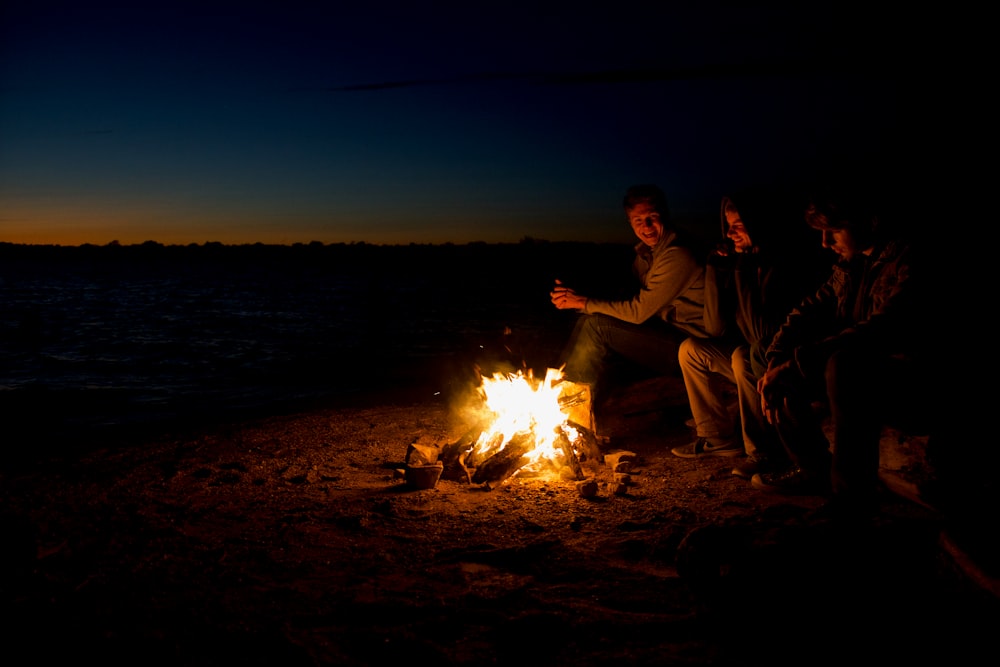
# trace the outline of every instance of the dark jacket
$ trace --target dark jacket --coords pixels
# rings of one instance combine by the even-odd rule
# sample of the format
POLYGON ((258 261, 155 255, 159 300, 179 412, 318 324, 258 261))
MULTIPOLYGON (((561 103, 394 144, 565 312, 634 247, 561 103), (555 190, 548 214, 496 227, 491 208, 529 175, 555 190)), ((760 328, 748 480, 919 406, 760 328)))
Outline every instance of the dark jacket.
POLYGON ((780 362, 791 359, 804 377, 822 377, 829 357, 837 350, 864 347, 879 355, 901 356, 919 359, 928 347, 923 335, 931 333, 925 322, 921 322, 921 309, 929 304, 921 296, 929 286, 921 274, 914 246, 902 239, 878 243, 869 255, 859 255, 850 262, 838 262, 824 284, 791 312, 775 336, 766 358, 780 362))
POLYGON ((782 197, 775 192, 742 192, 723 198, 720 212, 723 238, 727 236, 728 226, 725 213, 727 202, 734 204, 754 246, 751 252, 735 253, 730 249, 726 256, 710 253, 705 279, 706 327, 712 336, 732 338, 749 346, 753 372, 759 377, 766 369, 765 354, 775 334, 791 310, 809 293, 821 284, 822 277, 816 270, 815 254, 816 240, 807 238, 802 230, 806 226, 796 200, 782 197))

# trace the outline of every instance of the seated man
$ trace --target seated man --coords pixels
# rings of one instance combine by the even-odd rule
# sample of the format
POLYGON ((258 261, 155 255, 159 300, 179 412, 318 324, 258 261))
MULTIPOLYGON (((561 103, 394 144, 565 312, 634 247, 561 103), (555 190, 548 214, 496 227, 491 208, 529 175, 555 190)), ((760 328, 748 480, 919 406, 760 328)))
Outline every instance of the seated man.
POLYGON ((800 214, 795 214, 796 202, 782 193, 763 190, 750 190, 723 198, 721 209, 721 228, 726 242, 708 255, 705 284, 705 323, 713 338, 689 338, 680 345, 679 360, 697 434, 696 442, 672 449, 673 454, 686 458, 747 455, 746 460, 733 468, 733 474, 749 480, 753 474, 783 467, 788 462, 780 442, 764 415, 756 385, 767 366, 763 355, 788 312, 822 281, 805 247, 800 214), (718 379, 735 386, 739 416, 739 433, 729 412, 718 379))
POLYGON ((920 413, 930 403, 925 378, 932 369, 929 358, 931 329, 924 312, 931 300, 924 298, 931 286, 926 265, 919 260, 915 245, 890 232, 866 201, 836 195, 815 197, 806 211, 806 223, 822 232, 822 245, 837 254, 838 260, 826 282, 790 313, 766 352, 769 367, 757 383, 765 416, 774 424, 793 463, 786 471, 755 474, 751 482, 757 488, 780 493, 833 494, 833 514, 854 517, 870 515, 877 509, 879 446, 882 426, 903 413, 920 413), (829 407, 833 442, 827 440, 814 402, 820 401, 829 407))
POLYGON ((703 299, 704 267, 693 247, 681 232, 670 224, 665 194, 656 185, 637 185, 628 189, 623 202, 627 219, 639 241, 635 247, 633 270, 639 286, 631 297, 620 300, 605 300, 584 296, 558 280, 550 295, 552 303, 559 309, 569 309, 581 312, 563 356, 565 376, 570 380, 590 384, 596 401, 600 400, 605 388, 600 384, 612 358, 623 358, 662 374, 678 374, 677 354, 680 343, 688 336, 706 337, 703 320, 703 299))

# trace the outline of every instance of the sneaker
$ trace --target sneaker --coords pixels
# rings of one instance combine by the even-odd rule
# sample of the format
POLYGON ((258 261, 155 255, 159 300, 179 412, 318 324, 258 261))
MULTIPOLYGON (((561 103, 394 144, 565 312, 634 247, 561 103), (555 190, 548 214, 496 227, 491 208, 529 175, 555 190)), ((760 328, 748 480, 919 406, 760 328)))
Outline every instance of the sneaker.
POLYGON ((687 445, 672 448, 671 451, 674 455, 684 458, 699 458, 709 456, 722 456, 729 457, 740 456, 744 454, 744 450, 742 444, 735 440, 716 445, 711 443, 707 438, 698 438, 696 441, 687 445))
POLYGON ((785 495, 827 495, 829 491, 829 482, 827 478, 809 473, 798 466, 779 472, 767 472, 754 474, 751 478, 752 487, 768 492, 785 495))

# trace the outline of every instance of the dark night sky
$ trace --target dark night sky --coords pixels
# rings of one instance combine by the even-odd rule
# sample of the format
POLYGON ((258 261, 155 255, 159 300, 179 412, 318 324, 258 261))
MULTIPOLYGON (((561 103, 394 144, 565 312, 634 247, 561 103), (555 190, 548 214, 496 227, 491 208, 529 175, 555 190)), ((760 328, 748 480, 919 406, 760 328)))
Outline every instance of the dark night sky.
POLYGON ((713 215, 725 192, 754 183, 799 181, 842 169, 857 169, 876 179, 894 177, 911 159, 898 148, 913 107, 910 85, 922 77, 907 21, 838 2, 773 2, 634 3, 489 3, 445 2, 351 5, 340 3, 99 3, 6 0, 0 14, 0 240, 18 243, 225 243, 368 242, 373 243, 512 242, 528 236, 546 240, 630 240, 619 203, 628 184, 653 181, 665 189, 677 215, 713 215))

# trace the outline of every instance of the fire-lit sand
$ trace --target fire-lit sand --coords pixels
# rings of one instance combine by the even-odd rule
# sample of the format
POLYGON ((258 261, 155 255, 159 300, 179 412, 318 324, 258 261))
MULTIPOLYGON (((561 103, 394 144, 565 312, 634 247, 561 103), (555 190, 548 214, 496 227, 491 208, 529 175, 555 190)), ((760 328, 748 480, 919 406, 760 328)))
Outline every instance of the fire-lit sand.
MULTIPOLYGON (((964 665, 994 660, 999 600, 950 556, 935 511, 888 492, 874 530, 843 530, 807 519, 819 499, 768 497, 730 474, 732 459, 688 460, 670 456, 669 449, 690 439, 679 385, 660 379, 636 384, 587 422, 590 402, 569 400, 554 378, 498 377, 491 399, 478 406, 430 395, 410 401, 379 400, 191 432, 9 466, 3 469, 5 650, 19 664, 67 660, 108 664, 223 665, 517 664, 522 665, 800 665, 875 662, 964 665), (540 391, 564 411, 532 417, 532 445, 486 483, 472 480, 498 442, 524 441, 524 424, 493 402, 506 389, 534 401, 540 391), (407 466, 439 466, 440 477, 420 483, 407 466), (560 464, 538 467, 536 449, 560 464)), ((30 447, 30 435, 8 447, 30 447)))

